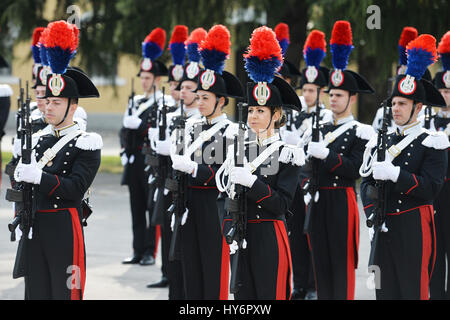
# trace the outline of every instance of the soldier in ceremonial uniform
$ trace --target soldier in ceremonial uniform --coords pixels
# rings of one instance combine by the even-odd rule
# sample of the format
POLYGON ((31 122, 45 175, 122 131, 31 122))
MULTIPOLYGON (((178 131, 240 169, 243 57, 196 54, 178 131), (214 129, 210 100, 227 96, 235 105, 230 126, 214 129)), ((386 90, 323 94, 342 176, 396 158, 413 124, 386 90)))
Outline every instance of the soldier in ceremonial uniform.
MULTIPOLYGON (((248 123, 250 128, 243 146, 237 148, 239 154, 244 149, 243 168, 235 165, 235 145, 228 148, 227 159, 216 175, 216 183, 221 191, 226 191, 232 200, 238 184, 246 188, 245 205, 245 239, 241 246, 234 242, 230 245, 232 260, 237 259, 234 255, 236 250, 240 250, 238 264, 235 270, 238 281, 238 290, 234 295, 234 299, 288 300, 291 292, 290 280, 292 271, 290 249, 286 226, 286 216, 299 181, 300 165, 304 165, 304 154, 301 148, 284 143, 277 132, 279 128, 285 124, 286 118, 283 114, 283 108, 300 109, 300 101, 293 88, 284 80, 274 75, 282 60, 281 49, 272 30, 266 27, 261 27, 253 31, 248 53, 244 55, 246 61, 245 67, 252 81, 247 85, 248 123), (271 63, 267 63, 269 58, 271 63)), ((224 235, 229 234, 230 226, 236 228, 233 214, 229 212, 224 221, 224 235)), ((244 140, 243 133, 239 133, 238 140, 244 140)))
POLYGON ((199 46, 199 50, 205 69, 198 74, 197 105, 203 117, 200 121, 188 122, 186 126, 186 148, 183 155, 171 154, 172 164, 173 169, 188 174, 187 199, 187 210, 181 222, 179 238, 180 253, 184 279, 186 299, 228 299, 228 279, 229 257, 228 250, 221 232, 221 227, 216 200, 219 194, 214 179, 215 173, 224 160, 226 152, 226 137, 233 127, 223 111, 229 97, 243 97, 243 91, 242 86, 236 77, 224 70, 225 60, 230 52, 230 34, 227 28, 221 25, 215 25, 209 31, 205 39, 199 46))
POLYGON ((82 199, 94 179, 100 164, 102 140, 98 134, 84 132, 73 120, 79 98, 99 97, 99 93, 88 77, 79 71, 66 69, 75 52, 78 42, 78 37, 74 30, 75 26, 62 21, 58 21, 48 24, 49 33, 45 44, 53 74, 48 75, 45 96, 47 98, 46 117, 52 129, 50 133, 40 137, 32 155, 31 164, 23 164, 21 160, 14 171, 15 181, 33 184, 33 210, 35 214, 32 226, 31 239, 27 239, 25 290, 25 299, 83 299, 86 273, 85 252, 82 223, 82 199))
POLYGON ((373 93, 374 91, 364 78, 355 72, 346 69, 349 55, 352 49, 352 36, 350 23, 346 21, 337 21, 334 25, 330 42, 334 70, 330 73, 328 93, 330 97, 330 107, 333 113, 333 121, 320 126, 320 142, 311 141, 308 145, 307 158, 320 164, 316 173, 310 173, 310 177, 317 181, 317 191, 308 191, 305 197, 306 206, 312 206, 309 216, 310 221, 309 236, 313 261, 318 299, 354 299, 355 281, 355 271, 358 260, 359 228, 358 210, 355 191, 355 184, 358 177, 366 142, 375 134, 371 126, 361 124, 353 118, 351 107, 356 101, 358 93, 373 93))
MULTIPOLYGON (((326 54, 326 48, 325 33, 314 29, 309 35, 305 43, 303 52, 306 64, 306 68, 302 70, 299 87, 302 91, 301 102, 301 112, 293 112, 292 117, 281 130, 281 135, 284 141, 289 144, 298 145, 303 143, 302 137, 311 130, 313 113, 317 102, 317 95, 319 89, 319 102, 323 101, 324 92, 328 82, 329 69, 319 65, 326 54)), ((307 236, 303 234, 303 228, 305 217, 305 205, 303 197, 303 187, 308 180, 306 172, 301 168, 301 176, 290 211, 294 214, 288 219, 289 235, 293 265, 293 272, 294 286, 292 295, 292 299, 314 299, 316 296, 311 256, 307 236)), ((320 103, 319 108, 320 112, 319 117, 319 121, 324 122, 329 122, 332 118, 332 112, 320 103)))
POLYGON ((146 166, 143 149, 149 149, 148 142, 148 128, 157 128, 158 110, 164 102, 168 105, 175 105, 173 99, 169 96, 164 96, 160 90, 161 77, 167 76, 168 71, 165 65, 157 59, 162 53, 165 45, 166 33, 162 28, 156 28, 147 36, 142 44, 143 58, 138 75, 140 77, 144 95, 136 95, 133 101, 129 101, 128 107, 123 119, 123 127, 120 131, 122 151, 121 156, 124 169, 122 184, 128 185, 130 196, 133 238, 133 255, 122 262, 126 264, 152 265, 155 263, 156 246, 156 228, 148 223, 151 219, 151 210, 148 206, 150 197, 150 203, 154 194, 149 194, 148 174, 145 170, 146 166), (149 217, 145 218, 148 211, 149 217))
MULTIPOLYGON (((450 299, 450 265, 449 261, 450 249, 450 220, 448 216, 450 193, 450 163, 448 163, 447 171, 443 188, 434 202, 435 215, 434 216, 436 228, 436 261, 432 276, 430 283, 430 299, 450 299)), ((446 107, 439 110, 434 118, 435 130, 444 132, 450 138, 450 30, 444 36, 440 42, 438 48, 438 53, 440 54, 443 70, 436 73, 434 80, 434 84, 443 97, 446 103, 446 107)), ((447 155, 449 150, 447 148, 447 155)))
POLYGON ((425 105, 445 107, 445 102, 442 96, 431 83, 422 78, 427 66, 436 60, 436 41, 433 36, 424 34, 409 43, 407 47, 408 60, 406 74, 397 76, 393 91, 387 102, 392 105, 392 113, 397 130, 387 135, 386 156, 385 161, 377 162, 373 149, 377 144, 376 136, 368 143, 363 166, 360 171, 365 177, 361 184, 361 196, 367 217, 377 208, 377 204, 370 192, 371 187, 378 181, 385 182, 385 194, 379 195, 385 197, 385 219, 377 234, 377 244, 373 263, 379 267, 380 286, 376 291, 376 299, 412 299, 416 300, 429 298, 429 279, 432 273, 435 257, 435 246, 436 242, 434 225, 433 202, 443 185, 447 167, 447 150, 450 145, 446 135, 439 133, 432 133, 422 128, 417 118, 420 110, 425 105))

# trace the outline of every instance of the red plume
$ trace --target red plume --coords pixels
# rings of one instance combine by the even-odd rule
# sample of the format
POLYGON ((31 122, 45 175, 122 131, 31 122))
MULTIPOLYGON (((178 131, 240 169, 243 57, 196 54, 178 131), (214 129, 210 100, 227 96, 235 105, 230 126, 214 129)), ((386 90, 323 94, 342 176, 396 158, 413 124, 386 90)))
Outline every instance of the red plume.
POLYGON ((399 45, 406 48, 407 44, 418 37, 418 32, 416 28, 412 27, 404 27, 401 34, 399 41, 399 45))
POLYGON ((270 59, 274 57, 283 62, 282 52, 281 54, 281 48, 276 38, 276 36, 273 30, 265 26, 263 26, 258 28, 253 31, 252 36, 250 40, 250 45, 248 49, 248 53, 244 54, 244 58, 257 57, 262 60, 270 59))
POLYGON ((228 29, 224 26, 219 24, 220 25, 214 25, 209 31, 206 37, 200 45, 200 50, 214 50, 222 52, 229 56, 231 44, 230 39, 230 33, 228 29))
POLYGON ((285 23, 280 23, 275 26, 274 31, 276 35, 276 37, 278 41, 285 40, 290 40, 289 30, 289 26, 285 23))
POLYGON ((325 53, 326 51, 326 45, 325 34, 322 32, 318 30, 313 30, 308 36, 304 46, 304 51, 308 48, 313 49, 311 50, 318 49, 322 49, 325 53))
POLYGON ((173 31, 171 37, 169 44, 174 43, 183 43, 187 40, 188 36, 188 27, 184 25, 178 25, 176 26, 175 26, 173 31))
POLYGON ((186 42, 186 44, 195 43, 199 44, 206 38, 207 32, 206 30, 200 27, 193 30, 190 35, 186 42))
POLYGON ((38 27, 34 29, 32 39, 32 45, 34 46, 38 44, 40 37, 42 33, 45 28, 46 27, 38 27))
POLYGON ((336 21, 336 22, 333 27, 330 43, 330 45, 336 44, 339 45, 352 45, 352 32, 350 23, 348 21, 340 20, 341 21, 336 21))
POLYGON ((410 42, 407 46, 407 52, 408 50, 417 49, 421 49, 422 51, 426 51, 430 53, 432 57, 431 57, 433 61, 437 60, 436 40, 434 36, 427 34, 423 34, 418 37, 410 42))
POLYGON ((47 36, 45 40, 46 47, 49 48, 59 47, 64 50, 68 50, 72 52, 75 51, 78 46, 78 41, 77 32, 72 29, 77 27, 67 23, 66 21, 61 20, 55 22, 49 23, 47 27, 48 31, 47 36))
POLYGON ((450 31, 447 31, 439 43, 438 50, 439 53, 442 54, 446 54, 450 53, 450 31))
POLYGON ((145 39, 144 40, 145 44, 147 42, 153 42, 157 44, 161 49, 162 50, 164 49, 166 40, 166 34, 165 30, 159 27, 151 31, 151 33, 147 35, 145 39))

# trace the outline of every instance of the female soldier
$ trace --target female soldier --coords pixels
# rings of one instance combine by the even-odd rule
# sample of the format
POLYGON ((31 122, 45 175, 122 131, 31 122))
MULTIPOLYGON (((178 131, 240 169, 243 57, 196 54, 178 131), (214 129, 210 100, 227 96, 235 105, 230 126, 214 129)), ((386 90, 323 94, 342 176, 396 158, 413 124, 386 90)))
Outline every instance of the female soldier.
POLYGON ((184 278, 186 299, 228 299, 228 275, 229 261, 228 250, 221 233, 217 204, 218 191, 213 179, 216 171, 223 162, 225 151, 225 138, 228 134, 231 123, 223 112, 223 107, 228 103, 228 97, 243 97, 243 91, 242 86, 237 78, 223 70, 230 48, 230 33, 223 25, 216 25, 211 28, 199 49, 205 69, 199 73, 198 94, 197 105, 202 116, 202 120, 188 122, 186 130, 188 146, 183 155, 171 154, 173 169, 184 172, 188 174, 187 207, 186 215, 181 223, 179 244, 181 251, 181 259, 184 278))
MULTIPOLYGON (((232 198, 237 184, 246 188, 246 213, 245 240, 238 246, 242 256, 237 268, 232 267, 232 279, 238 269, 238 292, 234 294, 234 299, 290 299, 290 289, 291 258, 285 223, 285 216, 295 193, 295 189, 298 183, 300 165, 304 164, 304 155, 302 149, 284 143, 276 130, 286 123, 281 107, 296 109, 300 108, 300 101, 292 87, 284 80, 273 75, 282 62, 281 49, 272 30, 266 27, 260 27, 253 32, 248 54, 244 55, 246 61, 245 66, 252 81, 247 85, 248 123, 251 130, 244 144, 244 167, 234 166, 234 154, 229 147, 226 161, 217 173, 216 180, 219 190, 224 191, 232 198)), ((236 220, 231 216, 226 216, 224 234, 228 234, 227 226, 230 220, 236 220)), ((231 244, 232 253, 236 250, 235 244, 231 244)))

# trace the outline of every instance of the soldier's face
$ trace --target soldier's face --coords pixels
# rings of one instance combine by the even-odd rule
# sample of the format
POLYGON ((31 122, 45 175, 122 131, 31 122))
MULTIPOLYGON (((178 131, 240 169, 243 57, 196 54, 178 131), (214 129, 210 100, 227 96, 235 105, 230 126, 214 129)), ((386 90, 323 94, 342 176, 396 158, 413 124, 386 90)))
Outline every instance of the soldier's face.
POLYGON ((271 118, 271 108, 266 106, 250 106, 248 109, 248 115, 247 122, 249 126, 255 133, 259 134, 267 131, 271 132, 274 128, 274 122, 278 120, 280 116, 276 111, 271 118))
POLYGON ((356 100, 356 95, 349 96, 351 95, 348 91, 339 89, 331 89, 329 93, 329 96, 330 108, 335 115, 341 115, 345 113, 344 115, 352 113, 351 112, 351 107, 350 107, 356 100))
POLYGON ((446 110, 450 110, 450 89, 439 89, 440 92, 444 98, 446 103, 447 108, 444 109, 446 110))
POLYGON ((153 85, 156 85, 155 81, 155 77, 153 73, 147 72, 141 72, 140 76, 142 88, 144 91, 145 92, 149 92, 153 89, 153 85))
POLYGON ((196 100, 197 98, 197 106, 202 116, 207 116, 211 115, 211 117, 213 117, 218 115, 222 113, 222 109, 224 102, 225 99, 222 97, 217 100, 217 96, 215 94, 208 91, 200 90, 198 90, 196 100), (212 116, 211 114, 214 110, 217 102, 217 107, 214 114, 212 116))
POLYGON ((35 90, 35 95, 37 103, 37 106, 40 112, 45 113, 46 103, 46 98, 38 98, 41 97, 45 97, 46 87, 44 86, 37 86, 35 90))
POLYGON ((196 94, 194 91, 197 87, 197 83, 192 81, 183 81, 180 87, 180 98, 184 100, 184 103, 186 107, 194 106, 196 101, 196 94))
POLYGON ((411 115, 411 111, 413 107, 413 100, 402 97, 394 97, 392 100, 392 111, 393 119, 396 125, 403 126, 417 121, 417 116, 420 111, 422 107, 422 103, 417 103, 415 112, 408 123, 408 121, 411 115))
POLYGON ((180 99, 180 91, 176 89, 179 83, 178 81, 170 81, 169 84, 170 89, 170 93, 172 97, 175 101, 179 101, 180 99))
MULTIPOLYGON (((47 102, 45 109, 45 116, 48 123, 52 125, 56 125, 60 123, 63 119, 68 105, 68 98, 57 98, 51 97, 46 100, 47 102)), ((69 108, 69 110, 66 119, 59 127, 63 127, 66 123, 71 123, 73 118, 73 114, 75 111, 77 106, 73 103, 69 108)))
POLYGON ((302 88, 302 94, 308 107, 311 107, 315 105, 316 104, 317 94, 317 90, 318 86, 314 84, 304 84, 302 88))

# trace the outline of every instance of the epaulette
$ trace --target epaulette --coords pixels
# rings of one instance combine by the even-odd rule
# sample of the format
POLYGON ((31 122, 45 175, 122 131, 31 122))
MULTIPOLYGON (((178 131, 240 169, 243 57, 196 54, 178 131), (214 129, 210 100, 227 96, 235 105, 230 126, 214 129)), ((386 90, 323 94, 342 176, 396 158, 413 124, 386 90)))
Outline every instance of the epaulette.
POLYGON ((422 145, 439 150, 444 150, 450 147, 450 144, 448 136, 443 132, 434 132, 424 129, 424 131, 429 135, 422 141, 422 145))
POLYGON ((303 166, 305 163, 305 156, 303 148, 298 147, 294 145, 284 144, 282 147, 282 149, 279 157, 279 161, 286 164, 291 164, 297 166, 303 166))
POLYGON ((12 96, 13 92, 10 86, 5 84, 6 85, 0 85, 0 97, 7 97, 12 96))
POLYGON ((359 123, 358 121, 356 129, 356 136, 361 139, 370 141, 369 140, 374 136, 376 136, 376 133, 372 126, 365 124, 359 123))
POLYGON ((75 146, 83 150, 91 150, 89 151, 97 150, 101 149, 103 147, 103 143, 102 138, 99 134, 92 132, 86 133, 88 132, 83 132, 77 139, 75 146))

